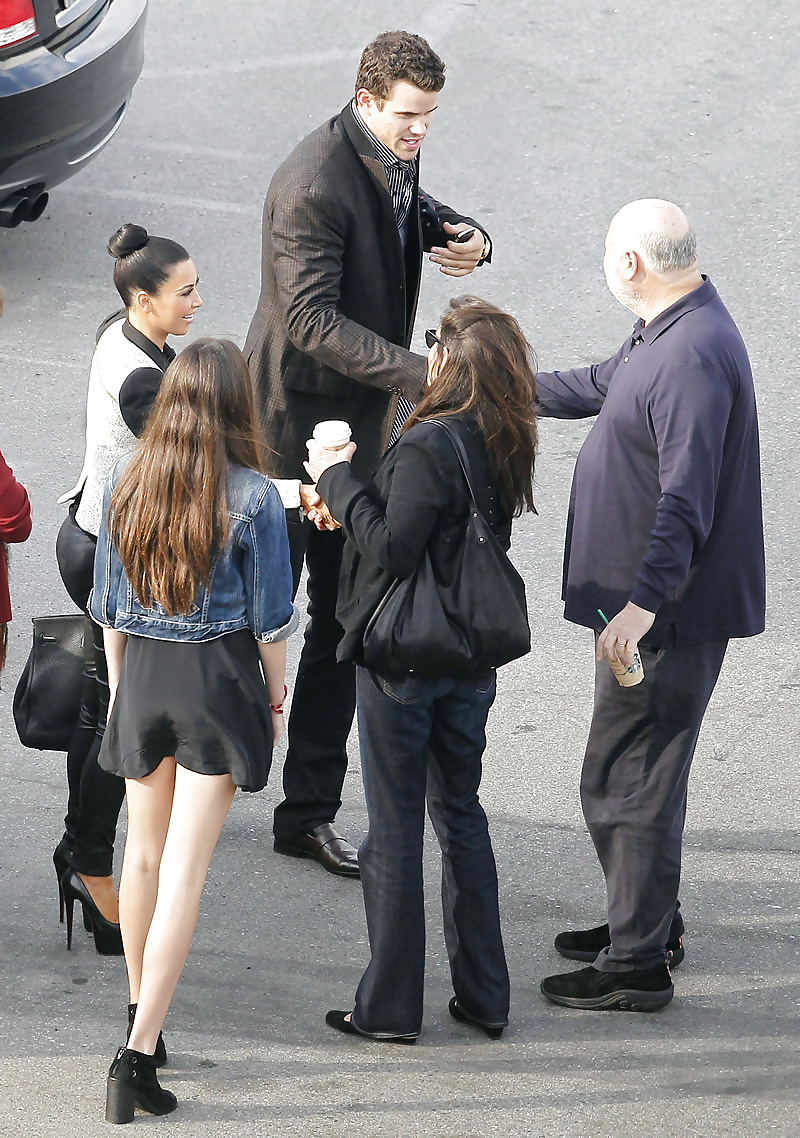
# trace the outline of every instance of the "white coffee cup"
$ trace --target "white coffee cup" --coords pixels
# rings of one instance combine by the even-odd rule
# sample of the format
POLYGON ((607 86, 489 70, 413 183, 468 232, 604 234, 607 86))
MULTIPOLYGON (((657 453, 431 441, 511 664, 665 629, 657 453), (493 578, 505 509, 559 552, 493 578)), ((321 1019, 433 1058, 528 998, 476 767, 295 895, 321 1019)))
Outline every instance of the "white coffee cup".
POLYGON ((330 451, 337 451, 343 449, 351 440, 351 427, 346 421, 336 420, 330 420, 317 423, 313 430, 313 439, 323 448, 330 451))

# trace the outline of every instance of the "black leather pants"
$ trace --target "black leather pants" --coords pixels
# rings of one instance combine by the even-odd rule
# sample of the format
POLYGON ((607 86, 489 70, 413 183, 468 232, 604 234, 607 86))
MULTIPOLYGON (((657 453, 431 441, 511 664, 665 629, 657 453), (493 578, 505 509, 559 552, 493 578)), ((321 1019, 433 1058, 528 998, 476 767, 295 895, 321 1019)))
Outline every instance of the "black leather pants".
MULTIPOLYGON (((92 876, 111 876, 117 822, 125 791, 125 780, 103 770, 97 761, 106 722, 109 697, 108 679, 102 629, 86 615, 87 635, 84 642, 91 648, 85 653, 82 699, 79 717, 74 729, 67 757, 68 800, 64 839, 74 852, 73 865, 77 872, 92 876)), ((58 533, 56 548, 57 561, 63 582, 73 602, 86 613, 92 581, 96 539, 78 526, 74 519, 74 504, 58 533)))

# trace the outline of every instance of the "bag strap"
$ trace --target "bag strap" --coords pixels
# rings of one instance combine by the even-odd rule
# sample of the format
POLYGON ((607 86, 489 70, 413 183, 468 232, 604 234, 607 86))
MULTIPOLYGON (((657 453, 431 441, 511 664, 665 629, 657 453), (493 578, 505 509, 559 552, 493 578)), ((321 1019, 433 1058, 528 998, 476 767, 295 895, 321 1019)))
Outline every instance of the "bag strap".
POLYGON ((442 429, 451 441, 459 461, 473 506, 478 511, 477 500, 471 482, 468 457, 462 440, 449 424, 439 419, 426 420, 442 429))

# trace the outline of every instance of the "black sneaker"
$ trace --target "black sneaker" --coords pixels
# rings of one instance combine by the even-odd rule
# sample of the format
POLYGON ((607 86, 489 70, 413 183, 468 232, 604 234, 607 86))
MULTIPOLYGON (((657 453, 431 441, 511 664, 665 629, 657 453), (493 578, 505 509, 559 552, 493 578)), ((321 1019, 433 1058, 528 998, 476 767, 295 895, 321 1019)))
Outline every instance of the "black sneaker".
MULTIPOLYGON (((611 945, 609 925, 607 923, 596 928, 562 932, 555 937, 554 944, 557 952, 565 958, 592 962, 602 950, 611 945)), ((678 968, 683 961, 685 956, 682 937, 666 943, 665 965, 671 970, 678 968)))
POLYGON ((652 969, 621 972, 606 972, 590 967, 566 974, 550 976, 541 982, 540 990, 551 1002, 567 1007, 590 1010, 623 1010, 641 1012, 649 1012, 661 1009, 672 1000, 674 991, 669 971, 665 964, 652 969))

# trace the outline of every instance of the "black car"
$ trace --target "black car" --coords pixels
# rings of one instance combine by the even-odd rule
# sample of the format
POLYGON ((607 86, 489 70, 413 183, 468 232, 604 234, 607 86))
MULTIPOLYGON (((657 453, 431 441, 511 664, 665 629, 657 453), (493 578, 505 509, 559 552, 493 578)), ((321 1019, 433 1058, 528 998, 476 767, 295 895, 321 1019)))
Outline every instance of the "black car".
POLYGON ((133 88, 141 72, 147 0, 0 0, 0 227, 11 227, 39 217, 46 206, 49 189, 75 174, 113 137, 124 118, 133 88))

